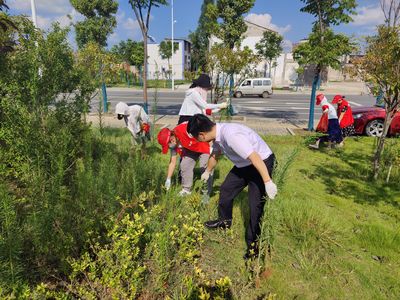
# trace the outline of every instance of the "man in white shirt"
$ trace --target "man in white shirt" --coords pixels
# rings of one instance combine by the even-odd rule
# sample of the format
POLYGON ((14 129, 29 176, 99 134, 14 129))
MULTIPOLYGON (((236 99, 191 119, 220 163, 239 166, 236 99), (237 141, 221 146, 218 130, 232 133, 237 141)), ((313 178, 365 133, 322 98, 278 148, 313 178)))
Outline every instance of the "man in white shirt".
POLYGON ((251 129, 241 124, 229 123, 214 123, 204 115, 198 114, 189 120, 187 129, 190 134, 199 141, 204 142, 208 142, 213 141, 214 150, 209 160, 208 165, 205 171, 202 175, 202 180, 207 180, 217 162, 218 152, 225 154, 235 165, 228 174, 220 189, 219 210, 219 219, 206 222, 205 226, 209 228, 230 228, 232 220, 233 199, 248 185, 248 193, 250 209, 250 221, 246 231, 246 241, 248 249, 245 255, 246 259, 258 254, 258 237, 261 233, 260 224, 261 219, 265 202, 264 197, 267 195, 270 200, 274 199, 277 194, 277 188, 271 178, 275 160, 275 156, 269 147, 261 137, 251 129))
POLYGON ((150 140, 150 119, 144 110, 140 105, 133 105, 129 106, 123 102, 119 102, 115 108, 115 112, 119 120, 124 119, 127 129, 131 132, 133 139, 134 144, 142 143, 144 144, 146 140, 150 140))

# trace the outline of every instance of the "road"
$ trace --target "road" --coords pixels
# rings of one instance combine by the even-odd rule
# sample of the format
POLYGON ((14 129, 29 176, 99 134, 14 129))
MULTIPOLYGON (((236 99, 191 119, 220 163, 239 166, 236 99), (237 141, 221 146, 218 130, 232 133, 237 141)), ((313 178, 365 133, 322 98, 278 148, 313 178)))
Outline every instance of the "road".
MULTIPOLYGON (((309 103, 309 95, 295 94, 288 93, 284 94, 273 94, 270 98, 264 99, 256 96, 252 97, 245 97, 238 99, 234 98, 233 103, 237 108, 240 115, 249 117, 268 118, 273 118, 284 119, 292 121, 303 121, 308 119, 309 103)), ((158 105, 157 114, 162 115, 178 115, 181 104, 184 98, 184 92, 177 91, 173 92, 163 91, 158 93, 158 105)), ((121 101, 125 102, 129 105, 136 104, 142 104, 143 100, 142 91, 136 90, 108 89, 108 100, 111 104, 111 111, 113 111, 116 103, 121 101)), ((371 96, 366 95, 362 96, 353 95, 346 98, 353 107, 364 106, 370 106, 375 103, 375 99, 371 96)), ((154 106, 154 92, 149 92, 149 107, 154 106)), ((96 111, 99 104, 98 99, 93 99, 95 100, 91 103, 92 111, 96 111)), ((315 117, 318 119, 320 115, 320 110, 317 106, 315 117)), ((334 95, 327 95, 330 101, 334 95)))

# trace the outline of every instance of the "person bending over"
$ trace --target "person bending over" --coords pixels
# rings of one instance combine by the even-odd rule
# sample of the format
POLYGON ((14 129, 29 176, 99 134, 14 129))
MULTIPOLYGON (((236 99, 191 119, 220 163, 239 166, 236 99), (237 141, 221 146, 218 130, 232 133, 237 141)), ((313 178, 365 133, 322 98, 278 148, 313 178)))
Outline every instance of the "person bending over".
POLYGON ((247 250, 244 258, 248 259, 258 255, 258 238, 261 232, 260 222, 262 218, 266 195, 271 200, 277 196, 277 187, 272 180, 272 176, 275 160, 275 156, 264 140, 255 132, 251 129, 241 124, 229 123, 214 123, 204 115, 198 114, 188 121, 188 133, 201 142, 208 142, 213 141, 213 151, 211 155, 206 169, 202 176, 202 180, 207 180, 210 174, 216 165, 218 156, 222 153, 233 162, 234 166, 227 175, 220 189, 220 195, 218 207, 219 219, 205 222, 205 226, 209 228, 229 228, 232 223, 232 219, 233 201, 240 192, 248 185, 248 195, 250 210, 250 221, 246 229, 246 236, 247 250))

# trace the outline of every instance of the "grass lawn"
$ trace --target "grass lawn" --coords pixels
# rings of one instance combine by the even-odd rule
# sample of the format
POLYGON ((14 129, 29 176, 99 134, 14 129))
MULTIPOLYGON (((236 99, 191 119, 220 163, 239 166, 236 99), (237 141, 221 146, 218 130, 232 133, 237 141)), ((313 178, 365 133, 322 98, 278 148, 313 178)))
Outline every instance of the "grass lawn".
MULTIPOLYGON (((400 183, 393 180, 391 184, 374 183, 369 180, 370 158, 373 148, 373 140, 368 138, 349 139, 344 149, 313 151, 306 148, 304 139, 297 137, 267 137, 267 142, 277 155, 279 166, 277 170, 280 192, 276 200, 268 206, 264 235, 268 233, 272 246, 271 254, 266 257, 266 266, 261 266, 263 271, 257 278, 252 272, 261 263, 257 262, 246 266, 242 258, 245 250, 244 233, 248 216, 247 191, 243 192, 235 202, 234 209, 234 221, 232 229, 227 231, 205 231, 200 261, 201 268, 213 278, 228 276, 232 281, 232 294, 239 299, 310 299, 400 299, 400 183)), ((231 163, 225 159, 219 163, 214 195, 210 204, 200 213, 203 221, 217 217, 218 188, 231 167, 231 163)))

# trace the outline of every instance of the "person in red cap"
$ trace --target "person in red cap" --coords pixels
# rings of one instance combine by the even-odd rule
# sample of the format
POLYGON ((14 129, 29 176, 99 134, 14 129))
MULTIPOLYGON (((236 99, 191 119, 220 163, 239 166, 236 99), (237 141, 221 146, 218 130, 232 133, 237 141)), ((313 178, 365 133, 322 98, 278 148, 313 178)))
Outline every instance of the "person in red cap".
POLYGON ((337 109, 337 113, 339 118, 339 123, 341 128, 343 139, 344 139, 349 136, 355 135, 354 120, 351 107, 349 103, 345 100, 345 97, 340 95, 336 95, 332 100, 332 104, 336 104, 338 105, 337 109))
MULTIPOLYGON (((166 189, 169 190, 171 186, 171 179, 177 163, 177 155, 180 155, 182 159, 180 165, 180 169, 182 181, 182 189, 179 194, 181 196, 190 195, 193 182, 193 173, 197 160, 200 163, 201 173, 203 173, 207 165, 211 150, 210 144, 203 142, 199 142, 194 138, 189 136, 187 132, 187 126, 188 122, 183 122, 171 130, 167 128, 163 128, 159 133, 157 138, 159 143, 162 147, 162 153, 165 154, 170 150, 171 155, 167 173, 167 178, 165 184, 166 189)), ((212 186, 212 179, 211 175, 207 182, 208 192, 210 194, 212 186)))
POLYGON ((213 104, 207 103, 207 93, 212 87, 211 81, 210 77, 206 74, 202 74, 196 79, 195 79, 190 87, 186 92, 184 100, 179 113, 179 119, 178 124, 187 121, 196 114, 201 114, 210 115, 220 110, 228 107, 228 102, 217 104, 213 104))
POLYGON ((328 136, 324 136, 318 139, 315 144, 310 144, 309 147, 314 149, 318 149, 321 142, 328 142, 330 149, 333 145, 342 146, 343 139, 341 129, 340 127, 336 110, 328 101, 324 94, 318 94, 316 98, 316 105, 321 105, 322 107, 323 114, 326 114, 328 117, 328 136))

